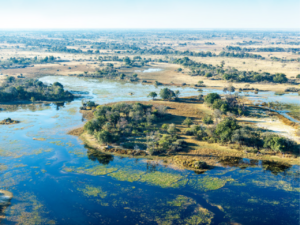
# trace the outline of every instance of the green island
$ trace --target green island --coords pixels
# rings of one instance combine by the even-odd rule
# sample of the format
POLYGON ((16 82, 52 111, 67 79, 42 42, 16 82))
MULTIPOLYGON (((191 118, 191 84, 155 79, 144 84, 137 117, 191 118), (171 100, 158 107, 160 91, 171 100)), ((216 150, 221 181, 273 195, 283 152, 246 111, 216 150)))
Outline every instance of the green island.
MULTIPOLYGON (((232 85, 226 88, 224 96, 214 93, 186 98, 179 98, 180 92, 175 92, 168 88, 162 88, 159 94, 162 100, 156 100, 158 93, 152 92, 147 96, 154 99, 150 102, 129 102, 113 103, 105 105, 98 105, 92 101, 84 102, 80 111, 90 119, 78 133, 84 141, 89 146, 109 153, 134 156, 163 158, 165 162, 177 164, 182 167, 197 170, 206 170, 228 156, 235 156, 266 160, 277 160, 286 163, 298 164, 299 144, 294 140, 272 132, 268 132, 249 121, 249 118, 260 118, 255 105, 245 103, 245 98, 235 94, 231 94, 235 89, 232 85), (215 161, 207 161, 200 157, 208 153, 217 157, 215 161), (211 146, 214 150, 210 151, 211 146)), ((277 107, 273 104, 269 104, 269 110, 277 107)), ((277 116, 282 119, 281 115, 276 113, 272 116, 277 116)), ((259 111, 262 115, 265 111, 259 111)))
POLYGON ((52 101, 67 100, 71 100, 75 97, 69 91, 65 91, 63 85, 57 82, 51 85, 44 84, 44 83, 38 80, 32 79, 17 79, 14 77, 8 77, 0 86, 0 103, 19 101, 29 101, 33 102, 40 101, 52 101))

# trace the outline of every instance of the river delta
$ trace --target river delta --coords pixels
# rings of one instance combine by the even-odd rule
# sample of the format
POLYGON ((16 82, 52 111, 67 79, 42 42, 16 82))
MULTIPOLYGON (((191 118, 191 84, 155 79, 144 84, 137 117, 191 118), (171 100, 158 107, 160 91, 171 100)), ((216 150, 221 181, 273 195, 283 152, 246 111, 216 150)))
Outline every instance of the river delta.
MULTIPOLYGON (((141 158, 116 156, 102 153, 88 147, 77 137, 67 134, 72 129, 83 126, 85 120, 79 110, 82 98, 91 99, 99 104, 124 101, 141 100, 145 101, 149 92, 163 88, 144 84, 125 83, 109 80, 55 76, 47 76, 39 79, 44 82, 53 83, 57 81, 63 84, 66 89, 79 92, 89 90, 82 93, 82 97, 70 102, 9 106, 0 113, 2 119, 9 117, 19 121, 21 123, 1 126, 0 145, 0 188, 14 193, 10 205, 6 206, 1 220, 1 212, 5 208, 0 204, 0 220, 2 224, 167 224, 297 224, 299 220, 299 166, 279 167, 261 161, 242 159, 236 165, 221 163, 212 169, 200 174, 190 170, 177 169, 141 158), (247 166, 239 167, 240 163, 247 166)), ((255 102, 264 101, 275 101, 287 103, 297 103, 300 97, 295 94, 287 94, 283 96, 275 96, 273 92, 260 92, 256 94, 249 92, 244 95, 255 102)), ((173 90, 180 90, 182 96, 191 96, 199 94, 198 90, 188 87, 172 87, 173 90)), ((203 94, 223 91, 203 88, 203 94)))

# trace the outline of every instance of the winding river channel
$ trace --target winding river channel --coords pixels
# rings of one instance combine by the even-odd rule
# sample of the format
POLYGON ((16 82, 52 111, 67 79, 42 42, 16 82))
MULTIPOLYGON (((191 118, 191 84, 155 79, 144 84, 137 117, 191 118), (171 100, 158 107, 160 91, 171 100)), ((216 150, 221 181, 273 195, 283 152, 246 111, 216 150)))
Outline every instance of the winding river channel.
MULTIPOLYGON (((299 224, 299 166, 279 167, 271 163, 245 159, 237 159, 235 164, 224 163, 202 174, 197 174, 193 171, 176 169, 148 162, 144 159, 122 157, 102 154, 86 147, 79 138, 66 134, 72 129, 84 125, 84 120, 79 112, 81 99, 62 104, 54 104, 13 106, 8 110, 0 112, 0 120, 9 117, 22 123, 0 127, 0 189, 12 192, 14 196, 5 210, 5 218, 0 223, 5 224, 151 224, 293 224, 299 224)), ((152 91, 158 92, 161 87, 156 88, 152 85, 137 84, 87 78, 49 76, 39 79, 45 83, 61 82, 68 90, 79 91, 89 91, 82 97, 92 99, 99 104, 114 102, 136 100, 147 100, 147 95, 152 91)), ((259 101, 277 101, 287 103, 299 103, 299 96, 292 94, 277 97, 271 92, 261 92, 257 94, 249 93, 249 98, 259 101)), ((198 91, 192 88, 174 88, 180 90, 182 96, 199 95, 198 91)), ((210 92, 222 92, 219 90, 203 89, 203 94, 210 92)))

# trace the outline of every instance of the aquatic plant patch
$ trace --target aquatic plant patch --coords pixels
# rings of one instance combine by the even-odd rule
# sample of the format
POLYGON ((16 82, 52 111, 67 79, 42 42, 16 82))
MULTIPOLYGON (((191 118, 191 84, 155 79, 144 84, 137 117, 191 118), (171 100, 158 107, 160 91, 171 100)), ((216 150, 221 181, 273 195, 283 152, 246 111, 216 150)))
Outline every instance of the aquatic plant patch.
POLYGON ((221 188, 225 186, 226 183, 234 180, 231 178, 227 178, 221 179, 221 178, 205 176, 206 177, 202 177, 191 179, 189 180, 188 185, 193 188, 201 191, 205 191, 216 190, 221 188))

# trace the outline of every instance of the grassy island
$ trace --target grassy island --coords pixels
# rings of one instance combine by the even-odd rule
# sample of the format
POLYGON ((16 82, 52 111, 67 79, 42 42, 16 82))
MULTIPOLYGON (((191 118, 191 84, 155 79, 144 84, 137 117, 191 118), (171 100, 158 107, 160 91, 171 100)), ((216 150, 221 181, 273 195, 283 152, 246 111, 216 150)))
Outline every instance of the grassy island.
POLYGON ((245 99, 231 93, 221 96, 216 93, 211 93, 205 96, 199 96, 187 98, 180 98, 169 89, 160 92, 161 98, 166 100, 153 100, 149 106, 147 102, 125 102, 98 106, 90 110, 93 114, 92 119, 85 124, 83 138, 89 146, 117 154, 142 155, 156 155, 160 157, 168 156, 163 160, 194 169, 207 168, 206 162, 212 165, 227 157, 245 157, 253 159, 282 161, 298 164, 299 144, 293 140, 271 131, 265 130, 246 120, 245 118, 253 119, 255 110, 250 104, 245 104, 245 99), (216 160, 211 160, 211 156, 214 156, 216 160), (206 155, 211 155, 208 161, 206 155), (113 145, 108 148, 108 144, 113 145))

